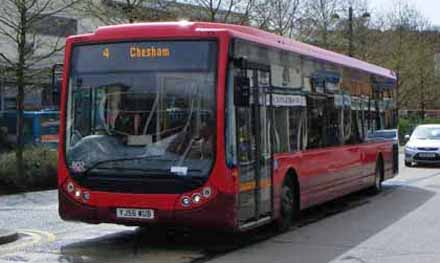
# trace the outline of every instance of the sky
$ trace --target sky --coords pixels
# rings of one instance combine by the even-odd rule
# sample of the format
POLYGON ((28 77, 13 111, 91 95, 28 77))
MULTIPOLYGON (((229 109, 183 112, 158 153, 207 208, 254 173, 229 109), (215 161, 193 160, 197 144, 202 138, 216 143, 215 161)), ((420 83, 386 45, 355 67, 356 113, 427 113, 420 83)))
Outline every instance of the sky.
MULTIPOLYGON (((430 21, 432 25, 436 26, 440 26, 440 0, 406 0, 408 3, 418 9, 422 14, 422 15, 430 21)), ((391 0, 367 0, 371 8, 376 9, 382 10, 386 9, 391 8, 395 1, 391 0)))

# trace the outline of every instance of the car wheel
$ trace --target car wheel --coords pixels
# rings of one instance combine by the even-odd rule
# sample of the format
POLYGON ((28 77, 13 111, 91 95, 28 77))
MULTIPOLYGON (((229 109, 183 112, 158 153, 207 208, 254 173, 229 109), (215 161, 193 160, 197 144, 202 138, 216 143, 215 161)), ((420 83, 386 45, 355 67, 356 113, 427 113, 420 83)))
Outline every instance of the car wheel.
POLYGON ((276 223, 276 228, 278 232, 284 232, 288 231, 290 227, 297 212, 296 206, 295 193, 295 188, 290 182, 287 178, 286 179, 281 190, 280 201, 280 214, 279 218, 276 223))
POLYGON ((408 161, 405 161, 405 166, 408 167, 412 167, 413 165, 412 166, 412 162, 408 161))

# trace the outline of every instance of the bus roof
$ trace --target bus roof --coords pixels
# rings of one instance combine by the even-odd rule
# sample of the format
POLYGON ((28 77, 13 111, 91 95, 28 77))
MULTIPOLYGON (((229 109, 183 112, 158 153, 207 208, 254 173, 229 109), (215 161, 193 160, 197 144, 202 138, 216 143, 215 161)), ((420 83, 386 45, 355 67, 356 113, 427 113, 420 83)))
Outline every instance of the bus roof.
POLYGON ((163 22, 147 23, 127 24, 99 27, 96 31, 95 36, 113 36, 118 33, 123 34, 138 32, 148 32, 152 34, 155 32, 166 32, 178 34, 180 33, 213 32, 226 31, 235 36, 266 45, 291 51, 301 55, 363 71, 372 74, 378 75, 389 79, 396 80, 396 74, 391 70, 344 55, 307 44, 291 39, 283 37, 264 31, 250 27, 230 24, 213 23, 203 22, 188 22, 163 22))

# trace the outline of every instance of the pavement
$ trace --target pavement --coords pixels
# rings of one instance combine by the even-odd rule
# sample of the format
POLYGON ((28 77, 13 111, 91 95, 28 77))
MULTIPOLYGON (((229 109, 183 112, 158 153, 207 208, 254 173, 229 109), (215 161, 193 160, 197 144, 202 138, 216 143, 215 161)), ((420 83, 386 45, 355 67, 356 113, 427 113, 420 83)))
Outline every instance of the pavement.
POLYGON ((278 235, 265 228, 245 233, 240 236, 222 236, 217 233, 185 233, 171 240, 145 229, 107 224, 94 225, 62 221, 57 214, 57 191, 47 191, 4 196, 0 197, 0 228, 11 228, 17 230, 19 236, 18 240, 0 246, 0 263, 23 262, 61 262, 82 263, 97 262, 220 263, 264 263, 268 262, 285 263, 363 263, 427 263, 440 262, 440 190, 440 167, 404 167, 401 154, 400 175, 384 184, 384 191, 376 196, 364 191, 304 211, 291 230, 284 234, 278 235))

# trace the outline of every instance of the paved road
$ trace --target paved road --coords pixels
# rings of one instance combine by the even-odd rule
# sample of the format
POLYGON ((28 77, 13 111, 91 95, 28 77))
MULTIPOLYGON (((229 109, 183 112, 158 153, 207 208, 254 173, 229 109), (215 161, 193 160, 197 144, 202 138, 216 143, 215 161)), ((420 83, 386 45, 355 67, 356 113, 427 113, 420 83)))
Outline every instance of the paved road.
POLYGON ((163 236, 140 230, 136 228, 110 225, 92 225, 62 222, 57 215, 57 197, 55 191, 49 191, 0 197, 0 228, 16 228, 20 234, 20 239, 16 242, 0 246, 0 262, 196 262, 290 262, 310 263, 339 262, 400 262, 440 262, 440 168, 402 168, 400 175, 394 179, 387 182, 381 194, 373 196, 365 192, 358 193, 306 211, 290 232, 277 236, 266 227, 241 236, 219 235, 210 233, 178 234, 175 240, 171 242, 163 236))

